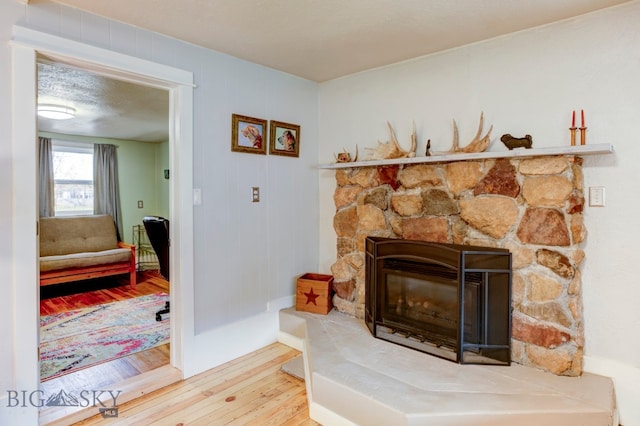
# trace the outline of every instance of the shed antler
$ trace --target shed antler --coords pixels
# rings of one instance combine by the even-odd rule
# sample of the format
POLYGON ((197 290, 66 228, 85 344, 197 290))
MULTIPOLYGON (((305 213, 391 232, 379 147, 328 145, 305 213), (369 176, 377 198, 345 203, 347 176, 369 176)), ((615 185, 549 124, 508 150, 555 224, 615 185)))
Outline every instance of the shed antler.
POLYGON ((490 135, 493 127, 492 125, 484 137, 481 137, 484 121, 483 113, 481 113, 478 130, 474 138, 469 144, 462 148, 459 147, 459 134, 457 124, 454 118, 453 123, 453 145, 450 152, 471 153, 482 152, 486 150, 490 142, 490 135))
POLYGON ((404 151, 400 146, 398 142, 394 131, 390 123, 388 121, 387 123, 390 133, 390 141, 385 143, 378 142, 377 148, 365 148, 370 152, 369 159, 391 159, 400 158, 415 157, 415 153, 417 146, 415 122, 413 124, 413 128, 411 136, 411 146, 408 151, 404 151))

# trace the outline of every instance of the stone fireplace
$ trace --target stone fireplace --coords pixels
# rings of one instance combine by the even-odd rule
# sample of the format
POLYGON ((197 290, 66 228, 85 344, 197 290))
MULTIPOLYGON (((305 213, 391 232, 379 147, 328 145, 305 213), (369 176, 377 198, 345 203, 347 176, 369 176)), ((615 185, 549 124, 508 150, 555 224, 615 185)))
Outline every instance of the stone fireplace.
POLYGON ((441 163, 371 166, 336 170, 336 177, 334 229, 337 235, 337 259, 331 268, 334 279, 334 306, 340 311, 361 318, 365 317, 365 239, 369 236, 509 249, 512 257, 512 300, 511 361, 545 370, 558 375, 577 376, 582 374, 583 344, 584 340, 580 266, 585 255, 581 247, 586 235, 582 214, 584 205, 582 167, 582 159, 573 155, 527 158, 489 159, 441 163))

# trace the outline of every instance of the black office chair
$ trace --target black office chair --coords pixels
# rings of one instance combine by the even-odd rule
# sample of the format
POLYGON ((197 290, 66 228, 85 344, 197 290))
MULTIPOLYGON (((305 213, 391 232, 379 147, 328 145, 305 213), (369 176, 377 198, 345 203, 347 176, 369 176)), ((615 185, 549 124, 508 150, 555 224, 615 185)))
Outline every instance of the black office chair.
MULTIPOLYGON (((161 275, 166 279, 169 280, 169 221, 164 218, 156 216, 147 216, 143 218, 143 223, 150 243, 157 255, 159 263, 161 275)), ((165 308, 156 313, 156 321, 162 321, 162 315, 169 314, 170 312, 170 306, 169 302, 166 302, 165 308)))

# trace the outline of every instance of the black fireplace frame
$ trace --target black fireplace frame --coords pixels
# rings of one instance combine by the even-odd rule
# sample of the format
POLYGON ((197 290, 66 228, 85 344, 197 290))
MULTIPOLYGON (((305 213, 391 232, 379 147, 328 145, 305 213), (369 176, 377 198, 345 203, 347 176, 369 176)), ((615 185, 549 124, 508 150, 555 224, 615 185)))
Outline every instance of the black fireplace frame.
MULTIPOLYGON (((511 253, 505 249, 396 239, 370 236, 365 239, 366 269, 365 308, 365 323, 375 337, 405 346, 462 364, 511 365, 511 284, 512 280, 511 253), (398 266, 404 263, 422 265, 428 270, 446 277, 445 281, 456 287, 457 303, 453 335, 441 337, 429 332, 420 333, 410 326, 396 323, 389 312, 383 305, 387 272, 398 266), (467 309, 465 295, 475 291, 477 308, 467 309), (384 279, 384 283, 380 284, 380 278, 384 279), (481 325, 477 328, 476 319, 481 325)), ((402 272, 410 275, 416 272, 402 272)))

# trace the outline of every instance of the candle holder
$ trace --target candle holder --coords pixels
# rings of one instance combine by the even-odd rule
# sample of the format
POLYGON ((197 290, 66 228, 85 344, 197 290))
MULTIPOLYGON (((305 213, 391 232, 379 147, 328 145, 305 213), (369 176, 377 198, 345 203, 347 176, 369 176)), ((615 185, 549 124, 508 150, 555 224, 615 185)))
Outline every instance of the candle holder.
POLYGON ((576 127, 572 127, 570 128, 569 128, 571 136, 571 146, 575 146, 576 144, 576 135, 577 129, 576 127))
POLYGON ((579 128, 580 132, 580 143, 581 145, 585 145, 586 143, 586 133, 587 127, 581 127, 579 128))

